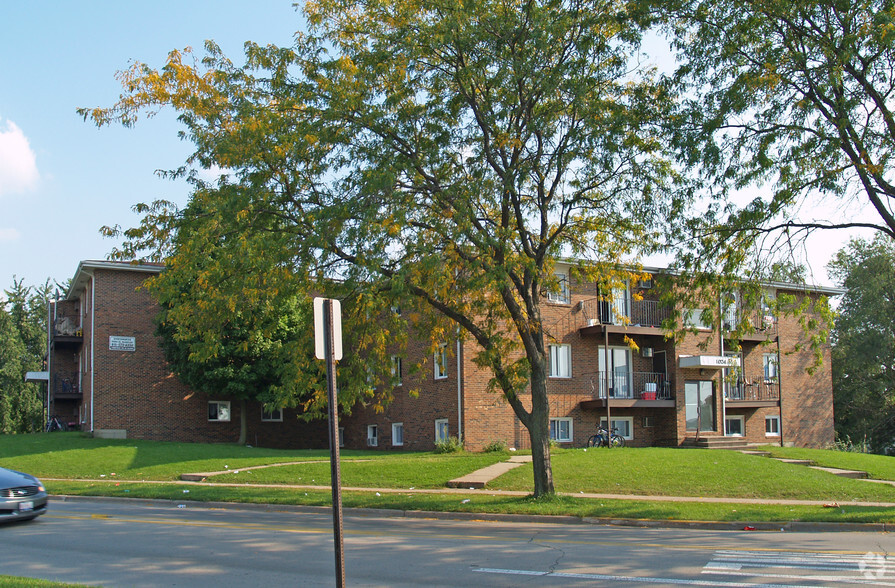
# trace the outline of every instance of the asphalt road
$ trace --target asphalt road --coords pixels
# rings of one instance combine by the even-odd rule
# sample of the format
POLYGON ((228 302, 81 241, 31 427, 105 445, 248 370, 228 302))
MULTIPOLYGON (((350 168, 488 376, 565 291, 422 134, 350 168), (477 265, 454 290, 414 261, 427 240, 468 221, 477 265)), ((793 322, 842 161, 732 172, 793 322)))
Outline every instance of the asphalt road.
MULTIPOLYGON (((349 515, 344 519, 347 586, 828 586, 861 585, 895 586, 895 537, 884 533, 799 533, 663 529, 534 523, 502 523, 349 515)), ((142 501, 91 501, 52 502, 50 513, 33 522, 0 526, 0 574, 114 586, 333 586, 335 582, 331 519, 328 513, 206 508, 191 504, 148 504, 142 501)))

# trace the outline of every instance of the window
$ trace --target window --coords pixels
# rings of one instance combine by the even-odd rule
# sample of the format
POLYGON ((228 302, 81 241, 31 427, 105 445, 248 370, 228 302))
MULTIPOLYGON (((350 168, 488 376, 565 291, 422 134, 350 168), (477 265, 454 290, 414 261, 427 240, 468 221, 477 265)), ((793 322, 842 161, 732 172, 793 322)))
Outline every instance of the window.
POLYGON ((340 448, 345 446, 344 435, 344 427, 339 427, 338 430, 338 440, 339 446, 340 448))
POLYGON ((765 435, 770 437, 771 436, 780 436, 780 417, 777 415, 770 415, 765 417, 766 430, 765 435))
POLYGON ((435 442, 443 442, 449 440, 449 430, 448 419, 435 419, 435 442))
POLYGON ((276 408, 268 410, 262 407, 262 416, 261 418, 262 422, 283 422, 283 408, 276 408))
POLYGON ((447 344, 441 344, 435 353, 434 358, 434 375, 435 379, 443 379, 448 377, 447 364, 447 344))
POLYGON ((776 317, 774 309, 776 305, 776 291, 772 289, 764 289, 762 293, 762 303, 761 301, 762 313, 760 329, 766 329, 771 328, 776 322, 776 317))
POLYGON ((723 293, 721 297, 722 305, 722 323, 724 330, 734 330, 738 325, 738 293, 735 291, 728 291, 723 293))
POLYGON ((569 284, 569 275, 563 272, 556 272, 555 277, 557 281, 556 289, 548 292, 547 297, 548 301, 564 304, 568 304, 571 302, 571 298, 569 284))
POLYGON ((391 442, 393 446, 403 446, 404 442, 403 435, 404 437, 404 432, 403 423, 392 423, 392 437, 391 442))
POLYGON ((558 442, 571 442, 573 433, 573 418, 550 418, 550 440, 558 442))
POLYGON ((744 426, 744 416, 727 416, 725 420, 725 436, 742 437, 745 435, 744 426))
POLYGON ((607 374, 608 378, 609 396, 615 398, 632 398, 633 394, 631 362, 631 350, 626 347, 611 347, 607 350, 601 346, 598 355, 598 387, 601 398, 606 398, 607 374))
POLYGON ((766 382, 776 382, 778 377, 778 359, 776 353, 763 353, 764 378, 766 382))
POLYGON ((218 422, 230 422, 230 401, 208 401, 208 420, 218 422))
POLYGON ((651 416, 646 416, 642 417, 642 427, 647 428, 656 426, 655 425, 655 417, 651 416))
MULTIPOLYGON (((617 429, 617 434, 621 436, 626 440, 633 440, 633 417, 617 417, 611 419, 612 425, 612 429, 617 429)), ((606 426, 606 420, 604 416, 600 422, 601 426, 605 428, 606 426)))
POLYGON ((402 358, 399 356, 391 356, 391 375, 395 386, 402 386, 402 358))
POLYGON ((549 358, 550 360, 549 377, 556 378, 571 378, 571 346, 563 344, 551 344, 549 347, 549 358))
POLYGON ((374 447, 378 446, 378 425, 367 425, 367 446, 374 447))
POLYGON ((711 324, 711 313, 706 310, 708 309, 684 309, 682 312, 682 319, 685 326, 705 330, 712 330, 713 328, 711 324))

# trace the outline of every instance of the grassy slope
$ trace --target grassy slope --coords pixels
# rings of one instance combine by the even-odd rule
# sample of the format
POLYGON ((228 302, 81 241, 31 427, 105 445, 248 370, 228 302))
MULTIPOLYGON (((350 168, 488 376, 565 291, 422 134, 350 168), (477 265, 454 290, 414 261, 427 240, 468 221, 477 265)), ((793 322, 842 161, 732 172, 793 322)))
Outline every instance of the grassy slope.
MULTIPOLYGON (((724 451, 647 448, 627 449, 556 450, 552 461, 558 492, 810 499, 842 503, 842 508, 765 505, 654 502, 557 498, 548 501, 489 495, 486 489, 471 496, 345 492, 345 506, 477 512, 505 512, 664 519, 773 521, 808 520, 875 522, 895 522, 893 509, 848 506, 852 500, 895 502, 895 487, 840 478, 801 466, 784 464, 774 460, 724 451)), ((234 446, 89 439, 76 433, 0 437, 0 466, 19 469, 48 478, 70 478, 48 483, 49 491, 56 493, 199 500, 240 501, 327 506, 330 497, 328 452, 322 451, 275 450, 234 446), (131 483, 127 480, 173 481, 182 473, 228 470, 233 472, 210 479, 214 482, 321 485, 320 490, 237 488, 131 483), (313 463, 245 471, 248 466, 295 461, 317 461, 313 463), (77 481, 77 479, 104 477, 102 482, 77 481)), ((447 480, 507 458, 507 454, 466 454, 437 456, 430 453, 396 453, 349 451, 343 453, 343 486, 401 488, 442 488, 447 480)), ((876 478, 886 477, 895 458, 817 451, 811 458, 824 465, 871 470, 876 478)), ((520 467, 490 484, 489 488, 531 490, 531 465, 520 467)))

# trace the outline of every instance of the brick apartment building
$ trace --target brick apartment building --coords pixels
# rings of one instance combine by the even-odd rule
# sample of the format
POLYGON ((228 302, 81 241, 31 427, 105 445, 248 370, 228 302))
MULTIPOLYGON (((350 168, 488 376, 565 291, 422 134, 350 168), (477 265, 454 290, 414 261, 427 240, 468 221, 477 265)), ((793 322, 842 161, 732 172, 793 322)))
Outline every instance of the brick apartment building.
MULTIPOLYGON (((613 292, 611 303, 600 298, 594 283, 575 283, 562 266, 563 289, 546 300, 542 310, 554 340, 549 344, 551 437, 560 445, 581 446, 607 416, 631 446, 676 445, 733 438, 750 443, 775 443, 823 447, 834 442, 830 348, 824 347, 824 364, 810 376, 805 370, 814 359, 798 319, 731 305, 722 312, 726 324, 744 313, 760 328, 735 340, 715 335, 707 351, 700 347, 713 328, 701 329, 697 311, 690 318, 700 332, 680 340, 670 336, 660 325, 667 312, 656 298, 651 281, 638 282, 613 292), (637 343, 638 351, 626 344, 625 337, 637 343)), ((236 402, 191 391, 170 372, 155 338, 153 319, 159 309, 139 284, 163 267, 102 261, 82 261, 65 297, 52 305, 48 364, 50 391, 48 412, 99 436, 176 441, 235 442, 239 436, 240 407, 236 402)), ((472 451, 498 440, 518 449, 528 447, 528 434, 504 399, 487 390, 489 375, 473 363, 475 342, 448 340, 425 364, 428 370, 412 374, 406 367, 424 360, 424 346, 410 347, 404 357, 393 356, 390 369, 403 379, 383 413, 359 406, 340 421, 345 448, 431 450, 436 440, 458 435, 472 451), (417 397, 402 392, 403 388, 419 390, 417 397)), ((327 423, 299 421, 289 408, 266 413, 258 402, 247 404, 248 443, 272 447, 325 447, 327 423)), ((764 285, 767 295, 785 292, 801 297, 841 294, 838 289, 776 283, 764 285)))

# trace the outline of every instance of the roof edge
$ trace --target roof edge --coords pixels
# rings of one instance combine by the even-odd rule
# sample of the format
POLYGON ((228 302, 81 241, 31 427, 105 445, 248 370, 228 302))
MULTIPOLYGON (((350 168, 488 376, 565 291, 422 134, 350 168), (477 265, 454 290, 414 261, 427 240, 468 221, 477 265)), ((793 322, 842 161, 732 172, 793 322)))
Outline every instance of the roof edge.
POLYGON ((164 264, 158 263, 149 263, 137 261, 127 262, 96 260, 82 260, 78 265, 70 286, 64 297, 65 300, 73 300, 78 299, 77 294, 84 290, 88 281, 93 275, 93 271, 99 269, 106 270, 129 271, 140 272, 150 274, 159 274, 164 268, 164 264))

